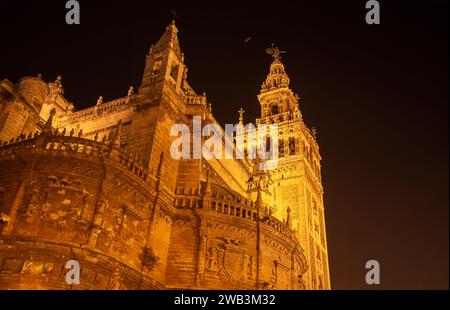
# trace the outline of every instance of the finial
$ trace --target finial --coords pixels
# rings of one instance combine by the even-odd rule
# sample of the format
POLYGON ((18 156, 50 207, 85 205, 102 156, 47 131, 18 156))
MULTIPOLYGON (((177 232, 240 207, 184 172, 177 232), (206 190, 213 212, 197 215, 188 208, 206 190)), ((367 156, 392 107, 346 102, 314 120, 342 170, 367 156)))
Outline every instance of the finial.
POLYGON ((59 74, 53 83, 49 83, 50 87, 55 90, 55 94, 59 94, 62 95, 64 94, 64 90, 62 84, 62 78, 59 74))
POLYGON ((317 130, 314 126, 313 128, 312 126, 311 133, 314 138, 316 138, 317 134, 317 130))
POLYGON ((170 30, 176 33, 178 32, 178 30, 175 23, 175 18, 173 18, 169 26, 166 27, 166 30, 170 30))
POLYGON ((175 25, 175 21, 177 17, 177 16, 176 12, 172 9, 171 8, 172 18, 172 25, 175 25))
POLYGON ((134 93, 134 87, 132 86, 131 85, 128 91, 128 97, 131 97, 134 93))
POLYGON ((208 112, 211 113, 212 113, 212 103, 209 103, 208 106, 208 112))
POLYGON ((119 122, 117 124, 116 130, 115 130, 112 142, 113 145, 117 147, 120 147, 120 138, 123 124, 122 120, 119 120, 119 122))
POLYGON ((286 225, 287 225, 290 230, 292 226, 291 210, 289 206, 287 209, 287 214, 286 225))
POLYGON ((97 101, 97 104, 96 105, 98 106, 102 104, 103 102, 103 98, 104 97, 100 96, 97 101))
POLYGON ((239 111, 238 112, 240 116, 239 117, 239 124, 243 124, 244 118, 244 116, 243 116, 245 112, 242 107, 241 107, 239 111))
POLYGON ((206 180, 204 194, 208 195, 211 194, 211 173, 209 169, 208 168, 206 175, 206 180))

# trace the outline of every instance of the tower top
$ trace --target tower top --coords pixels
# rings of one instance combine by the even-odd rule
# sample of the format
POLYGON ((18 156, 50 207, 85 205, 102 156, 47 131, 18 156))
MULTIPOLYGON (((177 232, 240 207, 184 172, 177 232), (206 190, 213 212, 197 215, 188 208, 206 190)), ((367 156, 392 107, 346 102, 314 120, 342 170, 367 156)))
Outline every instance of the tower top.
POLYGON ((274 47, 272 43, 272 47, 266 49, 266 53, 272 56, 274 60, 273 61, 270 67, 270 70, 265 82, 262 83, 261 93, 264 93, 273 90, 281 88, 289 88, 290 80, 285 70, 284 64, 281 61, 281 54, 287 51, 280 51, 278 47, 274 47))
POLYGON ((151 51, 156 52, 161 52, 166 50, 171 49, 174 51, 177 56, 181 57, 181 51, 177 34, 178 34, 178 28, 176 27, 175 20, 171 20, 173 21, 167 26, 165 31, 164 33, 156 44, 152 47, 151 51))
POLYGON ((272 56, 275 62, 279 62, 281 59, 281 54, 286 53, 288 52, 284 51, 281 51, 273 42, 271 46, 272 47, 270 47, 266 49, 266 53, 272 56))
POLYGON ((287 53, 286 51, 282 51, 272 43, 272 47, 266 49, 266 53, 272 56, 273 60, 265 80, 262 84, 258 100, 261 106, 261 118, 259 121, 268 122, 279 122, 286 119, 286 112, 294 113, 290 117, 301 119, 301 114, 298 107, 298 99, 290 87, 290 79, 281 60, 281 54, 287 53), (285 114, 281 118, 269 119, 271 117, 280 114, 285 114), (262 119, 268 117, 268 119, 262 120, 262 119))
POLYGON ((146 57, 146 62, 143 79, 140 87, 140 91, 144 88, 156 83, 156 84, 164 80, 169 81, 178 91, 182 86, 186 77, 187 69, 184 64, 184 56, 181 51, 177 33, 178 35, 178 29, 173 19, 172 22, 166 27, 164 32, 156 44, 152 45, 146 57))

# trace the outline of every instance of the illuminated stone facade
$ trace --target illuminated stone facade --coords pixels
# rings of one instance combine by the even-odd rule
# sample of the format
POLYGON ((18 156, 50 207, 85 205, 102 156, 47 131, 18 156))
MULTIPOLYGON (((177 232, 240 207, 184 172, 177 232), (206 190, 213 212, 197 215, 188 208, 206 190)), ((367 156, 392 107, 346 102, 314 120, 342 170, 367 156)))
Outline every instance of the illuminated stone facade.
POLYGON ((178 122, 192 126, 193 115, 201 115, 203 123, 217 123, 205 95, 196 94, 187 81, 187 69, 178 43, 176 26, 172 23, 148 53, 141 86, 135 91, 131 88, 125 97, 105 103, 101 97, 93 107, 78 111, 65 97, 61 77, 51 83, 44 82, 40 76, 23 78, 15 85, 7 80, 0 81, 0 258, 0 289, 299 289, 330 289, 320 167, 320 156, 314 133, 304 125, 298 104, 298 97, 289 89, 289 80, 278 54, 274 58, 269 74, 258 97, 261 104, 261 117, 256 123, 277 123, 280 129, 279 166, 269 173, 256 170, 255 163, 246 159, 190 159, 174 160, 170 155, 170 146, 175 137, 170 136, 171 127, 178 122), (65 263, 76 259, 81 265, 81 284, 67 285, 65 263))

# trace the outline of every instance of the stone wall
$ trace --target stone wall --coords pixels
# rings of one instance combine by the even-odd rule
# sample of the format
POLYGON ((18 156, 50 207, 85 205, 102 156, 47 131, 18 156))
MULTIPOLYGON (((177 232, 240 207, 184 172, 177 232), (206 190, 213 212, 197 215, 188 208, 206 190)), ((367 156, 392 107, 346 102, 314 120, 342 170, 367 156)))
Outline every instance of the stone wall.
POLYGON ((0 289, 153 289, 172 288, 217 289, 246 289, 259 288, 290 289, 303 288, 297 278, 307 270, 306 260, 293 233, 282 223, 268 214, 258 213, 257 205, 239 194, 214 184, 176 194, 163 183, 161 175, 155 175, 120 151, 113 142, 103 143, 77 137, 46 132, 0 146, 0 166, 3 172, 0 178, 2 193, 0 211, 2 215, 0 242, 0 289), (81 285, 70 287, 65 283, 65 262, 76 259, 81 265, 81 285))

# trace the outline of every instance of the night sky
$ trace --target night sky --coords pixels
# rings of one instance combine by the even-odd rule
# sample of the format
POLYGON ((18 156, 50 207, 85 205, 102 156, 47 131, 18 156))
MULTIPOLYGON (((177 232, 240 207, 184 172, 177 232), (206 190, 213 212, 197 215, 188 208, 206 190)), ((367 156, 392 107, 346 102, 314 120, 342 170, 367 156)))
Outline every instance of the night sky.
POLYGON ((145 56, 151 44, 156 42, 172 19, 171 9, 176 12, 180 43, 189 69, 189 82, 198 93, 206 92, 216 117, 222 123, 236 123, 241 105, 246 111, 246 122, 253 122, 259 114, 259 106, 256 96, 267 73, 272 58, 263 51, 273 42, 286 52, 282 60, 291 79, 291 88, 302 97, 300 107, 307 125, 317 127, 321 155, 332 289, 448 289, 448 188, 449 184, 448 147, 448 1, 381 1, 381 25, 366 25, 365 20, 365 1, 261 1, 253 3, 222 1, 170 3, 166 1, 107 1, 81 0, 81 25, 65 25, 65 1, 17 1, 1 0, 0 5, 0 79, 7 78, 16 83, 21 76, 41 74, 46 81, 53 81, 58 74, 62 74, 66 97, 80 109, 93 105, 101 94, 108 101, 125 95, 130 85, 138 87, 143 73, 145 56), (381 285, 374 287, 365 284, 365 262, 373 258, 381 263, 381 285))

